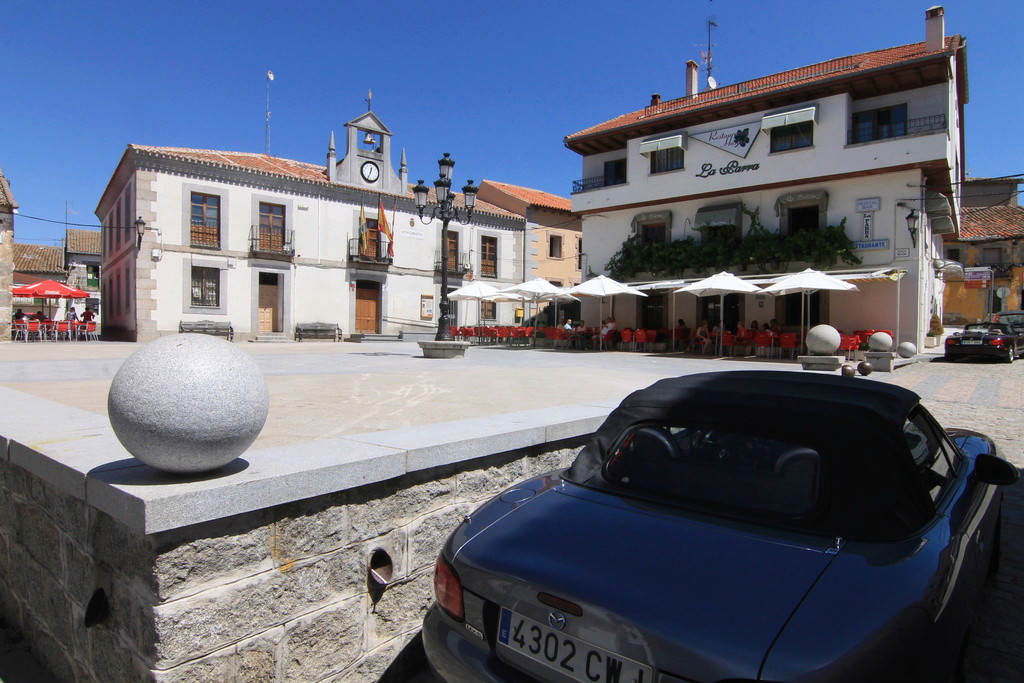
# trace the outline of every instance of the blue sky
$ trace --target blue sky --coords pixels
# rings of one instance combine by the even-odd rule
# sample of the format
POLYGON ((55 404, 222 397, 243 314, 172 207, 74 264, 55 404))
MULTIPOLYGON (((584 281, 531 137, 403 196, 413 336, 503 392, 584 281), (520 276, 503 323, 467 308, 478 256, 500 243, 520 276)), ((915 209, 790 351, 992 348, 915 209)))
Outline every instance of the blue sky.
MULTIPOLYGON (((30 215, 63 222, 67 205, 69 222, 95 224, 93 210, 128 143, 263 152, 267 70, 276 74, 271 87, 271 152, 276 156, 323 164, 329 135, 366 110, 366 91, 373 89, 373 110, 394 132, 395 166, 402 148, 406 148, 412 178, 436 179, 436 160, 446 151, 456 160, 455 184, 486 178, 533 187, 564 196, 581 172, 579 157, 563 147, 563 136, 647 104, 654 91, 669 99, 683 94, 685 61, 695 59, 707 40, 706 19, 714 17, 714 77, 724 85, 840 56, 923 40, 926 1, 688 0, 638 2, 533 0, 472 3, 321 0, 290 4, 263 0, 151 2, 4 0, 0 50, 5 85, 0 101, 0 164, 21 207, 16 223, 16 241, 46 244, 63 237, 64 225, 29 220, 30 215)), ((1019 47, 1024 5, 1020 0, 952 0, 945 2, 947 35, 958 33, 968 38, 970 102, 966 110, 968 174, 994 176, 1024 173, 1024 149, 1016 123, 1024 101, 1024 72, 1019 47)))

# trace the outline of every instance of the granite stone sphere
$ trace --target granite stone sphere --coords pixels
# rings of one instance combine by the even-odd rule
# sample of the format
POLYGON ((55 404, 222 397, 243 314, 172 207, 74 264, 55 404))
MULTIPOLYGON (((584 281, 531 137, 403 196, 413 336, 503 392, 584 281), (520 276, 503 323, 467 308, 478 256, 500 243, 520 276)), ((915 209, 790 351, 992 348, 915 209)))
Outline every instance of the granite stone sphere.
POLYGON ((902 342, 897 347, 897 354, 903 358, 913 358, 917 353, 917 347, 911 342, 902 342))
POLYGON ((893 341, 891 336, 887 333, 883 332, 875 332, 868 339, 869 350, 875 352, 887 352, 891 350, 893 341))
POLYGON ((217 469, 234 460, 250 446, 263 428, 268 414, 269 400, 265 379, 251 358, 227 341, 204 334, 177 334, 163 337, 145 345, 125 360, 113 379, 108 396, 108 413, 114 432, 125 448, 136 458, 158 470, 177 473, 197 473, 217 469))
POLYGON ((873 366, 870 362, 864 361, 860 361, 856 367, 859 373, 864 376, 870 375, 873 371, 873 366))
POLYGON ((835 355, 840 344, 841 338, 840 333, 833 326, 823 324, 812 327, 807 333, 806 344, 811 355, 826 356, 835 355))

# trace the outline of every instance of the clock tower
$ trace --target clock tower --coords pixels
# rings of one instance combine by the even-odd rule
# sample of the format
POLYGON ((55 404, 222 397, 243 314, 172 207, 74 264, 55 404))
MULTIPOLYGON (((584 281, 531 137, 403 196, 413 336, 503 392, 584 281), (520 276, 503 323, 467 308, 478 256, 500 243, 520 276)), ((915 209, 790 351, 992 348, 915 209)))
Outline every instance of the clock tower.
POLYGON ((344 158, 335 164, 334 157, 333 134, 328 155, 328 173, 331 181, 392 194, 405 195, 407 185, 407 170, 405 166, 404 151, 399 174, 395 173, 391 163, 391 132, 371 110, 346 124, 346 152, 344 158))

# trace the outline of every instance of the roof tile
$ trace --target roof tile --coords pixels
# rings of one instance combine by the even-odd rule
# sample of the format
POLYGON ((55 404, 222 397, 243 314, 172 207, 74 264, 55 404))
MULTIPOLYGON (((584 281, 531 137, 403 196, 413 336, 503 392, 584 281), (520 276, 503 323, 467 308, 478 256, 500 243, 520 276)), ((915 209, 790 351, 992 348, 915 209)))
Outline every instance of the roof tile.
POLYGON ((961 207, 961 228, 959 241, 969 242, 1024 237, 1024 207, 1013 205, 999 205, 990 207, 961 207))
POLYGON ((488 180, 487 182, 499 189, 532 205, 568 212, 571 212, 571 200, 539 190, 496 181, 488 180))
POLYGON ((64 256, 64 251, 62 247, 25 244, 15 242, 12 244, 13 250, 14 271, 18 272, 31 273, 48 273, 61 274, 65 272, 63 264, 64 256))
MULTIPOLYGON (((384 195, 395 198, 394 194, 363 188, 355 187, 341 183, 331 183, 327 177, 326 166, 313 164, 256 153, 208 150, 185 148, 144 146, 131 144, 128 148, 165 157, 191 162, 206 163, 225 168, 265 173, 283 177, 363 190, 370 195, 384 195)), ((474 212, 482 212, 501 217, 520 217, 515 214, 483 201, 477 200, 474 212)), ((454 192, 456 206, 464 206, 464 199, 461 193, 454 192)), ((414 196, 411 185, 407 185, 404 197, 410 199, 414 196)), ((385 198, 384 203, 387 208, 388 202, 385 198)))
POLYGON ((688 111, 731 103, 752 96, 761 97, 772 92, 795 87, 805 86, 840 76, 844 77, 956 49, 961 45, 963 40, 961 36, 946 37, 946 50, 928 53, 925 49, 925 43, 915 43, 842 57, 715 89, 702 91, 693 96, 667 100, 656 105, 625 114, 569 135, 565 139, 566 143, 588 136, 634 125, 677 116, 688 111))
POLYGON ((66 230, 66 236, 67 252, 86 254, 101 254, 101 231, 95 230, 69 229, 66 230))

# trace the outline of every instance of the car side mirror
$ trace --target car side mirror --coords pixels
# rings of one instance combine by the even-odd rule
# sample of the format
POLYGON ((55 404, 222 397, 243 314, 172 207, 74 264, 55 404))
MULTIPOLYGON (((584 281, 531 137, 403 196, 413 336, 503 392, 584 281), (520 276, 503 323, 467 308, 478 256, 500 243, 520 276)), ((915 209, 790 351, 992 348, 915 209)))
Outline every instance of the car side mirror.
POLYGON ((976 456, 974 473, 978 480, 987 484, 1006 486, 1014 484, 1019 478, 1020 472, 1014 465, 999 457, 988 453, 982 453, 976 456))

